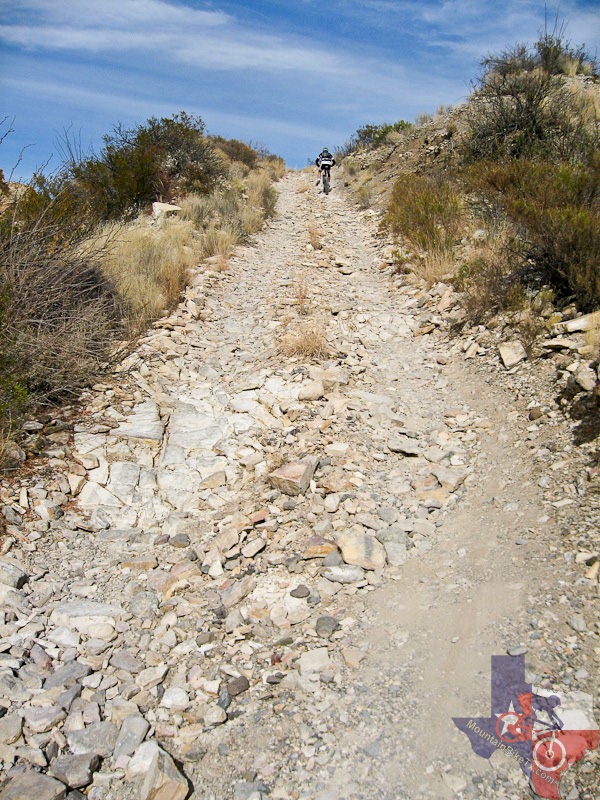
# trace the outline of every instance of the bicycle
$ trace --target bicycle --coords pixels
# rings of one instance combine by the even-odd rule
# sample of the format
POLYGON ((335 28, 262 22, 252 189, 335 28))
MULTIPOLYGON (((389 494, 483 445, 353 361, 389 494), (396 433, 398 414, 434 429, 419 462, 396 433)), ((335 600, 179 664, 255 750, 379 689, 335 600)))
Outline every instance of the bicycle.
POLYGON ((556 734, 562 729, 564 723, 553 713, 549 723, 539 718, 528 697, 521 695, 518 699, 521 707, 526 710, 521 714, 515 711, 510 711, 499 715, 496 724, 496 733, 502 741, 511 744, 521 741, 532 741, 532 759, 536 766, 545 771, 558 771, 564 766, 567 756, 566 749, 561 740, 556 738, 556 734))
POLYGON ((326 195, 328 195, 330 191, 330 173, 331 167, 327 166, 321 166, 322 180, 323 186, 323 190, 326 195))

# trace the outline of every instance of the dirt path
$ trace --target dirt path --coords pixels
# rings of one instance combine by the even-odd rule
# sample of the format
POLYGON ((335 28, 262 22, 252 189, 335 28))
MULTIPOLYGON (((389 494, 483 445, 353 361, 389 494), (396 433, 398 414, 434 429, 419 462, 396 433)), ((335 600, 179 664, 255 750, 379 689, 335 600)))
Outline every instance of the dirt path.
MULTIPOLYGON (((278 215, 255 243, 231 260, 230 271, 214 275, 200 270, 181 307, 138 346, 121 388, 98 389, 74 438, 75 460, 84 467, 67 479, 80 498, 64 517, 48 522, 49 535, 33 537, 22 555, 30 581, 20 592, 24 608, 4 625, 3 636, 20 636, 23 668, 35 636, 37 667, 15 678, 9 716, 32 706, 63 710, 41 723, 25 714, 24 740, 5 741, 0 760, 20 766, 18 747, 39 750, 38 767, 55 755, 94 752, 105 760, 89 767, 90 800, 153 799, 152 786, 165 780, 178 800, 187 775, 192 798, 306 800, 528 797, 527 781, 509 760, 478 758, 451 717, 490 714, 490 657, 521 646, 540 668, 552 633, 534 621, 548 609, 557 566, 547 559, 555 532, 531 458, 524 451, 527 421, 517 416, 508 395, 490 387, 439 339, 417 335, 421 293, 395 289, 381 265, 374 220, 350 207, 337 191, 323 198, 301 173, 282 179, 278 215), (316 470, 306 491, 292 497, 266 479, 271 470, 298 458, 316 470), (310 338, 323 333, 330 353, 318 363, 280 352, 310 338), (49 685, 78 690, 63 705, 49 685), (316 252, 309 245, 310 228, 324 247, 316 252)), ((30 502, 53 507, 40 486, 28 489, 30 502)))

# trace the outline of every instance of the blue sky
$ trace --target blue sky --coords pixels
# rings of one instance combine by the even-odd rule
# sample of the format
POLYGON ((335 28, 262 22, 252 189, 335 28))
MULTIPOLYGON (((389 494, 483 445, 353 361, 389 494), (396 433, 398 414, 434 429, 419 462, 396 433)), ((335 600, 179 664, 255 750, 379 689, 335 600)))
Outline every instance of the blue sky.
MULTIPOLYGON (((3 0, 0 21, 0 118, 14 119, 14 132, 0 145, 0 165, 8 175, 25 147, 14 177, 25 177, 54 154, 49 166, 58 166, 56 139, 68 127, 86 147, 100 148, 103 135, 119 122, 130 127, 152 116, 169 116, 181 110, 201 115, 210 133, 260 142, 295 166, 302 166, 325 146, 341 145, 361 124, 414 118, 417 113, 434 111, 436 106, 464 100, 483 56, 518 42, 534 42, 544 21, 544 3, 522 0, 241 0, 3 0)), ((575 45, 585 43, 592 52, 600 52, 600 6, 597 0, 567 0, 560 4, 560 16, 568 23, 567 36, 575 45)), ((556 9, 547 4, 551 23, 556 9)))

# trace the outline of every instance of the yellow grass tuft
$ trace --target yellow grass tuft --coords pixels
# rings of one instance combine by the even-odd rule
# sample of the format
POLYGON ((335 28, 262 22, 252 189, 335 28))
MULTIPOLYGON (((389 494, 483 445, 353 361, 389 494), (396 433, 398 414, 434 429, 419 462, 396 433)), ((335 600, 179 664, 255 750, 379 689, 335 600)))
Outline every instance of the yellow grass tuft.
POLYGON ((322 246, 321 231, 317 227, 313 225, 309 225, 308 230, 309 240, 314 250, 318 250, 322 249, 323 245, 322 246))
POLYGON ((108 242, 102 254, 101 266, 104 274, 115 288, 135 328, 141 326, 158 317, 178 302, 180 294, 186 285, 189 271, 198 260, 198 247, 192 223, 175 219, 165 221, 159 229, 149 229, 138 225, 118 231, 114 225, 106 226, 97 238, 108 242))
POLYGON ((331 355, 331 349, 327 342, 323 330, 316 326, 311 326, 304 329, 287 333, 283 338, 281 344, 281 352, 285 355, 292 357, 297 357, 309 360, 319 360, 327 358, 331 355))

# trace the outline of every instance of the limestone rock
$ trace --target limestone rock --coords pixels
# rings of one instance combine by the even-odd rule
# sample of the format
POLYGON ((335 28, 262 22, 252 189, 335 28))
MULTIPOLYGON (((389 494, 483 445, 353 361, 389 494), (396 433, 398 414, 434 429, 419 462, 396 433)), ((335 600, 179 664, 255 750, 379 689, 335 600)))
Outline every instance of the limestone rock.
POLYGON ((308 651, 302 654, 299 660, 300 673, 303 675, 322 672, 330 666, 330 659, 328 649, 324 647, 308 651))
POLYGON ((188 795, 188 783, 186 779, 178 770, 170 756, 160 749, 155 754, 151 762, 140 792, 140 800, 184 800, 188 795))
POLYGON ((468 474, 465 469, 452 467, 446 468, 439 466, 431 468, 431 473, 435 476, 443 488, 449 492, 455 492, 465 480, 468 474))
POLYGON ((583 391, 590 392, 594 390, 597 382, 597 377, 595 371, 585 364, 581 364, 575 373, 574 376, 575 381, 583 391))
POLYGON ((285 494, 292 496, 303 495, 308 488, 318 463, 318 459, 314 457, 308 457, 300 461, 291 462, 281 467, 273 472, 269 475, 269 481, 273 487, 285 494))
POLYGON ((332 583, 343 584, 353 583, 361 581, 365 579, 365 572, 361 567, 348 564, 342 564, 338 566, 330 566, 325 569, 322 576, 332 583))
POLYGON ((500 356, 505 367, 509 369, 527 358, 527 354, 521 342, 517 340, 503 343, 498 346, 500 356))
POLYGON ((398 453, 407 456, 413 456, 413 457, 421 455, 421 449, 416 441, 407 436, 395 435, 388 440, 387 445, 391 452, 398 453))
POLYGON ((317 380, 309 381, 302 384, 297 398, 301 401, 315 401, 321 399, 325 394, 325 389, 323 383, 317 380))
POLYGON ((351 529, 339 532, 334 536, 342 554, 345 563, 369 570, 377 570, 384 566, 386 558, 385 549, 374 536, 355 529, 351 529))

